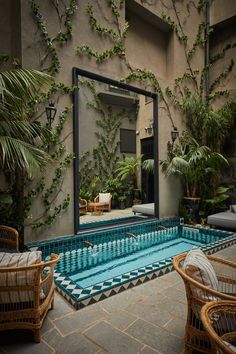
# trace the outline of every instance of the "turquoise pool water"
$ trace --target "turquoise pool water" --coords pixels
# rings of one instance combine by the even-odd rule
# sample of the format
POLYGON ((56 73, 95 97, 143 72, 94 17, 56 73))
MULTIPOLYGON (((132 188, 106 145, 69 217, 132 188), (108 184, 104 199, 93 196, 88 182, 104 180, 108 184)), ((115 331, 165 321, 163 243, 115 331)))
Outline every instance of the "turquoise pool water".
POLYGON ((187 251, 195 246, 200 247, 205 251, 212 250, 218 250, 236 241, 236 233, 209 229, 200 229, 181 225, 178 218, 160 220, 148 220, 143 223, 100 230, 58 238, 50 241, 43 241, 27 245, 31 247, 36 247, 42 251, 43 259, 47 259, 52 252, 60 254, 60 261, 55 267, 55 282, 60 293, 78 309, 117 293, 131 287, 164 274, 172 270, 172 256, 187 251))
MULTIPOLYGON (((131 271, 149 264, 175 255, 188 250, 195 246, 201 246, 200 242, 187 241, 181 237, 179 240, 175 240, 167 241, 161 245, 159 244, 127 255, 122 257, 115 257, 111 260, 105 261, 100 264, 93 267, 87 266, 83 269, 83 263, 79 261, 81 268, 77 270, 75 274, 69 275, 69 278, 79 286, 85 288, 95 284, 131 271)), ((106 258, 102 249, 101 251, 96 248, 90 252, 87 259, 87 263, 94 264, 97 260, 106 258), (96 258, 95 262, 92 261, 96 258)), ((133 240, 133 244, 137 243, 133 240)))

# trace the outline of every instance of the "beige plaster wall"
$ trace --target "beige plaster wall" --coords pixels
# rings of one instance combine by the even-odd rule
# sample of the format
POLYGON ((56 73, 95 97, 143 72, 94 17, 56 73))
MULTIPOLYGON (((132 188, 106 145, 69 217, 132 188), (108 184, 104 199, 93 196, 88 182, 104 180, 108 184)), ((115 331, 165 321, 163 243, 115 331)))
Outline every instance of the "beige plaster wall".
POLYGON ((211 2, 210 13, 210 20, 211 26, 229 19, 236 15, 236 1, 234 0, 215 0, 211 2))
MULTIPOLYGON (((135 67, 147 68, 153 71, 160 81, 164 88, 168 85, 172 86, 176 77, 184 73, 186 66, 186 58, 178 39, 171 33, 163 32, 151 23, 136 15, 131 17, 130 29, 126 41, 127 61, 118 57, 111 58, 108 62, 98 64, 94 59, 90 59, 86 55, 80 56, 75 53, 76 47, 80 44, 84 43, 99 51, 109 48, 113 45, 112 41, 105 36, 100 36, 90 28, 86 9, 88 1, 80 1, 77 13, 73 19, 73 35, 71 41, 57 48, 61 62, 61 72, 56 76, 56 80, 71 85, 71 68, 75 66, 119 80, 128 73, 128 63, 135 67)), ((41 63, 40 59, 45 55, 45 48, 40 39, 38 30, 32 18, 28 0, 21 0, 22 63, 24 67, 40 68, 41 63)), ((71 203, 66 213, 56 220, 53 225, 37 232, 33 232, 27 227, 26 241, 73 233, 73 169, 69 168, 66 174, 64 182, 61 188, 62 192, 59 198, 64 198, 68 192, 71 196, 71 203)), ((160 206, 161 216, 169 216, 176 215, 178 211, 178 199, 182 193, 177 180, 166 179, 160 171, 160 206)), ((159 124, 158 128, 160 159, 165 159, 167 155, 167 142, 170 138, 172 123, 169 118, 163 101, 159 99, 159 124)), ((196 26, 200 19, 196 8, 191 5, 189 10, 181 2, 177 2, 178 10, 184 22, 185 27, 190 40, 190 47, 193 42, 197 31, 196 26)), ((37 1, 40 5, 40 10, 48 23, 50 36, 55 36, 59 29, 58 19, 50 1, 37 1)), ((116 19, 112 18, 110 9, 104 5, 104 0, 99 0, 92 3, 99 21, 105 26, 117 29, 116 19)), ((167 11, 168 15, 174 16, 170 1, 166 1, 164 7, 160 1, 154 2, 150 5, 140 0, 136 2, 147 8, 160 19, 161 13, 167 11)), ((64 129, 62 138, 66 138, 65 143, 68 151, 72 151, 72 113, 64 129)), ((184 121, 177 110, 173 109, 170 104, 174 125, 181 131, 184 127, 184 121)), ((203 51, 194 60, 194 67, 200 69, 204 62, 203 51)), ((65 105, 71 105, 70 97, 63 97, 58 104, 58 112, 63 109, 65 105)), ((41 205, 35 204, 32 209, 32 213, 37 216, 42 212, 41 205)), ((139 124, 141 136, 147 123, 146 119, 140 119, 139 124)), ((150 90, 151 85, 147 83, 131 82, 135 86, 141 86, 150 90)), ((124 23, 125 14, 123 9, 120 23, 124 23)), ((47 170, 48 176, 52 175, 52 170, 47 170)), ((44 67, 48 64, 46 60, 44 67)))

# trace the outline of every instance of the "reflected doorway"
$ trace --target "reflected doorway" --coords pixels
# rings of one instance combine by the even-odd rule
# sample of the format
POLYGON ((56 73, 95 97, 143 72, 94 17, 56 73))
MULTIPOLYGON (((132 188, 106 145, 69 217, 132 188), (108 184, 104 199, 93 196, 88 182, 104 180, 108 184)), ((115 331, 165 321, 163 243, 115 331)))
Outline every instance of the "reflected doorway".
MULTIPOLYGON (((154 176, 153 172, 148 171, 144 169, 142 169, 141 177, 142 203, 150 203, 154 202, 154 176)), ((150 138, 145 138, 141 140, 141 146, 142 162, 149 159, 154 159, 154 141, 153 137, 148 137, 150 138)))

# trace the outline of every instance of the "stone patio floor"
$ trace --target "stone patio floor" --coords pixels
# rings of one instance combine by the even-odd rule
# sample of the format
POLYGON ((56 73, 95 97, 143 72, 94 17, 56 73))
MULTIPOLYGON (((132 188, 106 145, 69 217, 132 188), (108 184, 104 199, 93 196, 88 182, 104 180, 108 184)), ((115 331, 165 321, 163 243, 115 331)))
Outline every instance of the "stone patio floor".
MULTIPOLYGON (((31 334, 27 331, 8 331, 0 333, 0 354, 6 353, 39 354, 63 353, 90 354, 94 353, 99 354, 109 353, 120 354, 152 354, 156 353, 169 354, 183 353, 184 347, 184 328, 187 308, 183 283, 176 271, 133 288, 76 312, 57 292, 55 298, 55 309, 49 312, 45 320, 41 331, 42 337, 41 343, 37 344, 32 341, 31 334)), ((217 253, 217 256, 234 261, 236 257, 236 244, 217 253)))

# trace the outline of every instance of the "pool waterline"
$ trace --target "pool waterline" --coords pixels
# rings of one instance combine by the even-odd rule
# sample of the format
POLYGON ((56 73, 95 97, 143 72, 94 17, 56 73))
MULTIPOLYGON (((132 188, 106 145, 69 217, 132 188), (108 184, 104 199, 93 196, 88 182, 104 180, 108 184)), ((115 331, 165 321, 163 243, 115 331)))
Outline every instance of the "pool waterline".
POLYGON ((97 231, 90 234, 86 234, 86 239, 93 243, 95 247, 87 247, 80 242, 81 238, 85 239, 85 234, 80 237, 75 236, 74 242, 70 242, 68 237, 55 240, 53 245, 53 241, 43 242, 37 244, 43 252, 43 257, 47 256, 52 252, 59 253, 61 257, 60 262, 55 270, 55 282, 60 293, 73 305, 78 309, 108 297, 126 289, 134 286, 167 273, 173 270, 172 261, 172 256, 190 249, 195 245, 200 246, 204 251, 212 253, 231 244, 236 243, 236 233, 223 231, 198 229, 184 225, 184 239, 173 237, 168 240, 167 233, 172 229, 181 227, 177 218, 147 222, 142 225, 116 228, 105 232, 97 231), (165 246, 161 243, 155 245, 156 239, 153 230, 157 230, 158 225, 169 227, 169 231, 162 230, 158 231, 158 235, 166 235, 165 246), (137 239, 125 236, 126 232, 131 232, 135 235, 139 235, 137 239), (160 246, 162 248, 158 257, 155 252, 155 248, 160 250, 160 246), (141 245, 138 250, 134 249, 138 247, 141 238, 143 238, 141 245), (145 246, 144 242, 150 242, 149 248, 145 246), (119 247, 123 251, 117 255, 119 247), (116 258, 112 258, 112 252, 116 254, 116 258), (169 253, 165 252, 169 249, 169 253))

